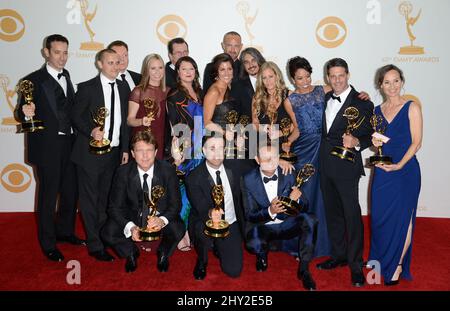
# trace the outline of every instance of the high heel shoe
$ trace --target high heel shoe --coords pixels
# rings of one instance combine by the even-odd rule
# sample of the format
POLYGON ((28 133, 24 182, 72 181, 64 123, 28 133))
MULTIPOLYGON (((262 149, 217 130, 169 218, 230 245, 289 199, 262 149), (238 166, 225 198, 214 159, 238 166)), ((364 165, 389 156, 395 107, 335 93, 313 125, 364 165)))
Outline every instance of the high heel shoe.
POLYGON ((402 272, 402 264, 398 264, 399 268, 400 266, 401 271, 398 276, 398 279, 396 280, 384 281, 384 285, 387 286, 394 286, 399 284, 399 280, 402 272))

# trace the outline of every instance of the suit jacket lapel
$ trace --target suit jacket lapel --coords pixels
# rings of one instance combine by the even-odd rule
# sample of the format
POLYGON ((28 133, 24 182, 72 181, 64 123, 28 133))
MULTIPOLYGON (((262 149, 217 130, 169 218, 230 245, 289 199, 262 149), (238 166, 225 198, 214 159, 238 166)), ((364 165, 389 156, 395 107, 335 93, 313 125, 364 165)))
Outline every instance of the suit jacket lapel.
POLYGON ((326 113, 327 105, 328 101, 331 97, 332 91, 331 91, 326 94, 325 95, 325 100, 323 112, 322 121, 322 135, 325 136, 327 135, 327 130, 326 113))
POLYGON ((346 108, 348 108, 352 100, 353 92, 354 92, 353 88, 352 88, 345 101, 338 112, 335 118, 334 119, 329 132, 331 132, 337 124, 343 124, 340 122, 343 122, 345 124, 347 124, 347 120, 343 115, 346 108))
POLYGON ((254 183, 255 189, 255 194, 257 194, 257 195, 256 199, 262 204, 259 204, 266 207, 270 205, 270 202, 264 186, 263 179, 262 181, 260 170, 255 168, 254 173, 254 177, 255 185, 254 183))
POLYGON ((67 98, 71 101, 73 102, 74 100, 75 93, 72 82, 70 78, 69 72, 65 69, 63 69, 66 74, 65 76, 67 84, 67 98))
POLYGON ((52 82, 58 83, 56 81, 52 81, 52 77, 48 72, 45 66, 41 69, 44 80, 42 84, 44 92, 48 100, 49 105, 55 116, 56 117, 58 116, 57 111, 55 94, 54 89, 55 85, 52 82))
POLYGON ((135 199, 136 197, 137 203, 136 208, 137 216, 136 216, 140 223, 141 219, 139 218, 144 206, 143 203, 143 192, 140 179, 139 173, 137 168, 137 164, 135 161, 129 173, 129 180, 131 181, 132 189, 135 189, 136 193, 135 199))

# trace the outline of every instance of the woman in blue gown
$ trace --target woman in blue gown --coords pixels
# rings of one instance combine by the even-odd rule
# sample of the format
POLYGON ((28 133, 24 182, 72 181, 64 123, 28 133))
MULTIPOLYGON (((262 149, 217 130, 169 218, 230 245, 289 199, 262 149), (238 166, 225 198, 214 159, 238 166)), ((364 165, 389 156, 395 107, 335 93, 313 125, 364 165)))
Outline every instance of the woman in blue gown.
MULTIPOLYGON (((202 91, 198 80, 199 76, 197 64, 190 56, 180 57, 175 66, 177 74, 177 87, 169 92, 167 99, 167 114, 171 128, 173 138, 172 147, 172 155, 179 174, 184 177, 190 173, 202 160, 201 142, 203 130, 203 118, 202 91), (178 148, 183 145, 182 149, 178 148)), ((180 214, 187 229, 188 223, 188 218, 191 206, 188 200, 183 179, 185 178, 180 178, 180 188, 182 203, 182 208, 180 214)), ((178 245, 179 250, 190 250, 190 239, 186 230, 185 236, 178 245)))
POLYGON ((379 261, 382 275, 386 285, 395 285, 399 283, 399 277, 411 280, 410 266, 411 262, 412 242, 418 201, 421 185, 421 176, 419 164, 415 155, 422 145, 422 119, 421 108, 418 103, 404 99, 400 94, 404 81, 403 73, 399 68, 393 65, 387 65, 380 68, 377 72, 376 83, 385 100, 381 105, 376 107, 374 113, 380 117, 385 127, 384 135, 391 139, 385 144, 374 137, 372 141, 375 147, 382 146, 382 153, 387 156, 391 156, 393 164, 377 164, 374 170, 374 175, 371 190, 371 243, 369 259, 379 261))
MULTIPOLYGON (((313 164, 316 170, 314 175, 302 186, 302 191, 310 201, 309 213, 315 215, 318 220, 316 239, 315 257, 326 256, 330 254, 330 246, 327 229, 323 200, 320 185, 319 150, 321 138, 322 124, 322 117, 324 109, 325 97, 325 93, 332 89, 328 86, 315 86, 311 85, 311 80, 312 68, 307 60, 301 57, 294 57, 288 62, 289 73, 296 87, 294 91, 290 94, 285 102, 286 110, 294 123, 294 131, 288 139, 288 143, 283 148, 287 150, 289 147, 297 156, 297 161, 295 164, 296 171, 300 170, 304 164, 309 163, 313 164)), ((296 244, 292 243, 291 247, 295 248, 296 244)))

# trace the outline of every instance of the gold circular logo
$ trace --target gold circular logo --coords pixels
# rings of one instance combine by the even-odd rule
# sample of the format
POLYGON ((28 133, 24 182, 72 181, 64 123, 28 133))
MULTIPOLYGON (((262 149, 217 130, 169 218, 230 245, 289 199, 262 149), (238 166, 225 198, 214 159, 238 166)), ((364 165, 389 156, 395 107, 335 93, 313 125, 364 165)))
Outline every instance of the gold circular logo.
POLYGON ((162 43, 166 45, 170 40, 174 38, 179 37, 185 38, 187 33, 187 25, 185 21, 180 16, 174 15, 166 15, 160 19, 156 27, 156 32, 159 39, 162 43))
POLYGON ((15 11, 10 9, 2 9, 0 12, 0 39, 6 41, 11 42, 19 40, 23 35, 25 31, 25 24, 23 19, 21 15, 15 11))
POLYGON ((13 163, 8 165, 2 170, 1 175, 1 183, 5 189, 11 192, 15 193, 19 193, 27 190, 31 183, 31 175, 28 169, 23 165, 17 163, 13 163))
POLYGON ((403 98, 409 101, 410 100, 411 100, 417 103, 421 108, 422 106, 421 101, 415 96, 410 94, 407 94, 403 95, 403 98))
POLYGON ((339 18, 334 16, 330 16, 325 18, 320 21, 316 28, 316 39, 323 47, 328 48, 334 48, 342 44, 346 37, 347 33, 347 29, 345 23, 339 18))

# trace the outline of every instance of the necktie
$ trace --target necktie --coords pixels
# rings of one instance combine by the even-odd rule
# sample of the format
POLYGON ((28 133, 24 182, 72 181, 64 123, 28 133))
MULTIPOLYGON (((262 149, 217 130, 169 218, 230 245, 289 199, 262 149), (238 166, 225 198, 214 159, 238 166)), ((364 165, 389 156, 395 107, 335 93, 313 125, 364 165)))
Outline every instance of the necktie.
POLYGON ((273 176, 269 178, 267 177, 263 177, 263 180, 265 184, 271 181, 276 181, 278 179, 277 176, 278 175, 273 175, 273 176))
POLYGON ((130 85, 129 86, 128 82, 125 77, 127 76, 125 74, 121 74, 122 81, 125 82, 125 83, 130 90, 131 90, 130 85))
POLYGON ((216 184, 218 185, 222 185, 222 181, 220 175, 220 171, 218 171, 220 170, 216 171, 216 184))
POLYGON ((141 223, 142 221, 142 227, 146 226, 147 222, 147 218, 149 214, 149 210, 146 204, 147 200, 148 198, 149 200, 149 189, 147 181, 148 175, 146 172, 143 176, 144 180, 142 189, 143 191, 144 200, 143 201, 143 209, 141 223))
POLYGON ((334 96, 332 93, 331 97, 332 99, 337 100, 340 102, 341 102, 340 96, 334 96))
POLYGON ((112 85, 111 86, 111 97, 110 116, 110 125, 108 137, 109 140, 112 141, 114 124, 114 119, 115 105, 114 107, 115 101, 114 82, 112 82, 108 84, 112 85))

